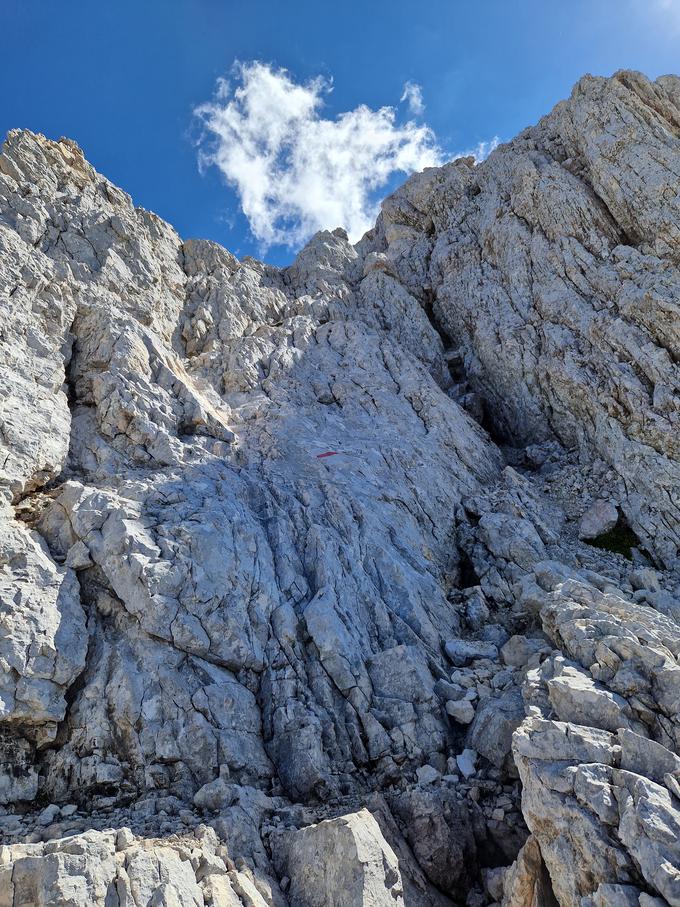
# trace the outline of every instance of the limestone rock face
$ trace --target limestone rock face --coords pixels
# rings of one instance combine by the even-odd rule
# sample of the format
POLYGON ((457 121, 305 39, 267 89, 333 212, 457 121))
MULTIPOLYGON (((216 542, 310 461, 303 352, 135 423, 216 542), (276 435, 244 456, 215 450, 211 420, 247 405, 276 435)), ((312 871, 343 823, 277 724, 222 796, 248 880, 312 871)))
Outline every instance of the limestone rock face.
POLYGON ((553 112, 477 166, 468 158, 416 175, 384 203, 377 225, 354 247, 341 229, 317 234, 286 269, 235 257, 211 241, 185 240, 96 172, 72 142, 12 131, 0 154, 0 907, 62 903, 75 907, 320 907, 326 905, 601 907, 680 905, 680 621, 678 392, 680 80, 620 73, 610 79, 584 78, 553 112))
POLYGON ((279 903, 269 881, 246 870, 237 871, 213 831, 202 826, 196 834, 155 841, 138 840, 128 829, 102 832, 91 831, 51 843, 18 845, 3 849, 0 859, 1 903, 9 905, 30 904, 36 907, 65 904, 87 907, 108 907, 112 904, 135 906, 141 904, 157 907, 236 907, 243 904, 259 907, 279 903))
POLYGON ((553 437, 606 460, 623 482, 622 510, 647 547, 670 565, 680 546, 678 500, 678 318, 680 239, 678 78, 669 75, 652 83, 638 73, 622 72, 609 79, 585 77, 575 87, 570 98, 477 167, 467 158, 414 176, 384 204, 378 230, 381 250, 406 286, 432 304, 435 316, 458 347, 467 382, 482 398, 489 422, 506 442, 518 447, 553 437))
POLYGON ((680 687, 677 662, 679 626, 656 611, 569 581, 550 594, 541 614, 546 630, 577 663, 570 667, 562 656, 552 657, 528 674, 526 690, 530 716, 515 733, 513 749, 523 784, 523 814, 539 845, 560 905, 581 905, 588 896, 596 903, 600 886, 624 883, 638 896, 648 886, 672 904, 680 903, 680 799, 677 721, 680 687))

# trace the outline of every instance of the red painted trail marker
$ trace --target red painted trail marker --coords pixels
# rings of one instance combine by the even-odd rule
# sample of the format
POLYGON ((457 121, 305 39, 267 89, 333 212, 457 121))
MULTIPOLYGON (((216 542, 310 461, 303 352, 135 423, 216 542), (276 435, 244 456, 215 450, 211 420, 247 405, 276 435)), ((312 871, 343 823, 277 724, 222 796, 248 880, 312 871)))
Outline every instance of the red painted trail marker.
POLYGON ((321 453, 317 455, 317 458, 325 458, 330 457, 335 455, 339 455, 337 451, 329 451, 327 452, 321 453))

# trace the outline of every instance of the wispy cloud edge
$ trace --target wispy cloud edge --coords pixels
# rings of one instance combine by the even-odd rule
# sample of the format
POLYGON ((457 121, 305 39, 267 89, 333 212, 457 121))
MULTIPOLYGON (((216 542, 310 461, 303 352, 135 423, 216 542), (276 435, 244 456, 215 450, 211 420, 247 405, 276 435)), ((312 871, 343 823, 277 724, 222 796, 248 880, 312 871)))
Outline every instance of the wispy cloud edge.
MULTIPOLYGON (((212 100, 194 108, 203 129, 199 143, 199 169, 215 166, 236 194, 251 231, 263 251, 276 244, 296 249, 318 230, 344 226, 353 242, 375 223, 379 208, 378 190, 385 188, 396 173, 409 174, 462 155, 445 156, 430 126, 410 119, 400 123, 395 106, 372 109, 363 104, 332 118, 323 116, 324 99, 332 89, 332 80, 319 77, 300 84, 284 69, 257 61, 236 63, 229 78, 219 79, 212 100)), ((407 81, 402 98, 413 115, 422 114, 424 107, 420 85, 407 81)), ((499 143, 497 137, 468 152, 481 162, 499 143)))

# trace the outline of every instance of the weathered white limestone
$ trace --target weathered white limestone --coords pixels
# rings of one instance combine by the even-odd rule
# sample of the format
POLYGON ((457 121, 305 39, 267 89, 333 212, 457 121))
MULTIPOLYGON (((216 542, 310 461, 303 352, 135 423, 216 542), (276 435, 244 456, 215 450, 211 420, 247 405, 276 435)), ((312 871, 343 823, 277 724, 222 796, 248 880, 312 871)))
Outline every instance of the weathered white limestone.
POLYGON ((678 583, 678 281, 679 81, 621 73, 608 80, 586 77, 555 111, 476 167, 467 159, 416 175, 386 201, 375 229, 353 248, 342 230, 318 233, 285 270, 234 256, 210 241, 186 241, 93 170, 73 142, 10 132, 0 164, 0 842, 0 907, 52 903, 136 907, 286 907, 328 904, 485 905, 502 896, 505 907, 595 907, 680 905, 680 589, 678 583), (586 543, 626 523, 634 530, 632 561, 586 543), (472 416, 512 448, 500 450, 472 416))
POLYGON ((290 904, 297 907, 396 907, 404 906, 403 884, 396 855, 384 838, 376 821, 367 809, 357 813, 328 820, 292 833, 291 839, 286 842, 286 870, 291 880, 289 895, 290 904))
POLYGON ((46 907, 59 903, 97 907, 139 907, 143 904, 164 907, 276 907, 284 902, 276 884, 264 876, 235 869, 226 849, 211 830, 203 828, 197 834, 166 840, 139 840, 127 830, 91 832, 46 844, 32 844, 3 847, 0 853, 0 904, 7 907, 30 904, 34 907, 46 907))
POLYGON ((609 79, 586 76, 576 85, 570 98, 478 166, 467 158, 414 176, 385 203, 372 243, 411 292, 433 301, 434 314, 458 346, 467 380, 479 395, 498 432, 512 445, 529 444, 556 434, 563 443, 598 452, 624 480, 621 507, 638 535, 668 564, 674 560, 680 543, 678 501, 678 315, 680 240, 677 184, 680 171, 678 78, 670 75, 651 82, 638 73, 622 72, 609 79))

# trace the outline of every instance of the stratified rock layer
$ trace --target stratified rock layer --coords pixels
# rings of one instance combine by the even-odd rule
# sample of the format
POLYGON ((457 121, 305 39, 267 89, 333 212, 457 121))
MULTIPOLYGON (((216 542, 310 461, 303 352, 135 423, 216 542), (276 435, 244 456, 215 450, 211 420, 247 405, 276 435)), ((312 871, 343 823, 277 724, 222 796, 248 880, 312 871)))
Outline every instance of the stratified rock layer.
POLYGON ((373 905, 606 907, 680 905, 680 673, 678 381, 680 222, 680 80, 621 73, 609 80, 586 77, 552 113, 476 167, 467 158, 413 177, 385 202, 376 227, 353 248, 341 230, 317 234, 286 270, 235 258, 211 241, 186 241, 93 170, 73 142, 11 132, 0 155, 0 832, 0 907, 67 903, 73 907, 305 907, 373 905))
POLYGON ((414 176, 385 203, 376 234, 392 269, 412 292, 431 302, 437 320, 458 346, 467 380, 482 399, 489 422, 506 442, 519 447, 552 437, 607 460, 621 480, 620 506, 645 545, 668 565, 675 561, 680 543, 678 359, 680 355, 680 203, 679 110, 680 82, 670 75, 652 83, 639 74, 624 72, 611 79, 585 77, 553 112, 477 166, 468 158, 414 176))

